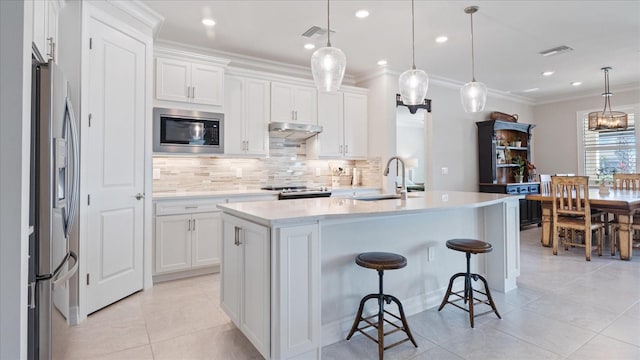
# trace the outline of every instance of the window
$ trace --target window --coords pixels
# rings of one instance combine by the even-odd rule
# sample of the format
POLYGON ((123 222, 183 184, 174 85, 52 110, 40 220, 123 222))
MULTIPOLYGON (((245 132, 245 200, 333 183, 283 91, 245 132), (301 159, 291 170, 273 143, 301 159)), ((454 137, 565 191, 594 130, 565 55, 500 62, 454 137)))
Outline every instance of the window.
POLYGON ((582 163, 580 167, 581 173, 590 177, 590 180, 596 180, 598 174, 628 173, 639 173, 637 160, 638 146, 637 135, 634 110, 633 108, 617 110, 628 112, 628 129, 620 131, 600 132, 588 130, 588 112, 579 112, 580 130, 579 138, 582 138, 582 163))

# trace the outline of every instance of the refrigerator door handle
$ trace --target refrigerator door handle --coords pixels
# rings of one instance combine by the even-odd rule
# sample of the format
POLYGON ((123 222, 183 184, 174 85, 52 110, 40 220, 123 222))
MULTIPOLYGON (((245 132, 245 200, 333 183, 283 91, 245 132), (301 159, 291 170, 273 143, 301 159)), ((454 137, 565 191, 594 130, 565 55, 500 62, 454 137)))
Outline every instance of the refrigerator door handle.
POLYGON ((79 182, 80 178, 79 169, 79 150, 77 126, 72 105, 68 96, 65 99, 65 119, 69 121, 70 135, 70 141, 72 149, 72 154, 73 158, 72 165, 73 165, 72 172, 73 176, 71 184, 71 192, 69 202, 69 209, 67 217, 64 221, 65 229, 65 237, 68 239, 77 212, 79 191, 79 182))
POLYGON ((53 290, 58 286, 62 285, 68 280, 77 272, 78 268, 78 262, 77 255, 73 251, 69 251, 65 257, 64 261, 58 267, 54 273, 51 281, 53 290), (74 262, 73 266, 69 270, 64 275, 60 276, 64 267, 68 262, 70 258, 73 258, 74 262))

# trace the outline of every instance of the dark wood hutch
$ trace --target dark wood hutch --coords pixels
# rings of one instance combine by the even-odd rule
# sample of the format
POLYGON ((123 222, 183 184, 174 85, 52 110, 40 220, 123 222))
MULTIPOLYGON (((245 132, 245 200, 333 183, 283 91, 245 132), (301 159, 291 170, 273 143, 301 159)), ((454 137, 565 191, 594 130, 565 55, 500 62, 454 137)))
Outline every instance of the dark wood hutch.
POLYGON ((527 161, 531 161, 531 132, 535 125, 497 120, 476 122, 478 129, 479 183, 479 191, 482 192, 521 195, 520 204, 520 225, 523 226, 541 223, 541 211, 539 202, 524 199, 524 195, 532 193, 540 193, 540 183, 536 181, 530 182, 526 180, 534 174, 528 174, 525 169, 524 182, 516 182, 515 170, 520 166, 513 160, 519 158, 527 161))

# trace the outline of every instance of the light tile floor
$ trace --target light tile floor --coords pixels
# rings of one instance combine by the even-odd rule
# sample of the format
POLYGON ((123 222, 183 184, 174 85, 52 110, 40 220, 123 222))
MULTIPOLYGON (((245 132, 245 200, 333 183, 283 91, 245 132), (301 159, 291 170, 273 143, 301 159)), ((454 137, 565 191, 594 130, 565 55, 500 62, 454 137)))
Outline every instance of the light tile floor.
MULTIPOLYGON (((491 314, 476 318, 476 329, 469 328, 467 313, 447 305, 441 312, 431 309, 410 317, 408 321, 419 347, 405 343, 385 352, 386 359, 640 359, 640 251, 635 249, 633 261, 622 261, 605 253, 602 257, 592 255, 592 262, 585 262, 583 249, 560 250, 559 256, 552 256, 551 249, 540 246, 540 228, 533 227, 521 232, 521 275, 518 280, 518 289, 505 294, 493 292, 502 320, 491 314)), ((68 329, 68 344, 62 352, 64 359, 262 359, 259 354, 248 341, 230 322, 219 306, 219 274, 156 284, 153 289, 135 294, 92 315, 80 325, 68 329)), ((355 336, 350 342, 344 341, 323 348, 323 359, 377 359, 376 345, 362 336, 355 336)))

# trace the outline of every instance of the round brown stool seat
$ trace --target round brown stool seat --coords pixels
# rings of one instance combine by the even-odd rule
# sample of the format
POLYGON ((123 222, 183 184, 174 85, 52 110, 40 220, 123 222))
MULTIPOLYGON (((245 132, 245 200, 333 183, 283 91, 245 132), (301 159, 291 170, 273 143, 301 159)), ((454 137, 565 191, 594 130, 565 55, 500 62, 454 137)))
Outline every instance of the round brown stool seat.
POLYGON ((492 252, 492 245, 486 242, 474 239, 453 239, 447 241, 446 244, 447 247, 454 250, 464 252, 468 252, 474 254, 492 252))
POLYGON ((369 252, 359 254, 354 261, 359 265, 363 267, 377 270, 379 277, 379 292, 367 295, 361 299, 359 308, 351 330, 347 338, 348 341, 357 330, 364 335, 378 344, 379 359, 382 360, 384 351, 385 350, 410 340, 416 348, 417 346, 408 326, 401 302, 396 297, 383 293, 383 278, 384 270, 392 270, 404 268, 407 264, 407 260, 404 256, 397 254, 385 252, 369 252), (378 302, 378 312, 368 317, 362 317, 365 302, 375 298, 378 302), (384 341, 384 336, 398 331, 402 331, 406 333, 407 337, 390 345, 385 346, 384 341), (384 309, 384 304, 391 304, 392 301, 397 305, 400 316, 395 315, 384 309), (371 327, 377 329, 377 339, 363 331, 371 327), (401 326, 385 318, 385 313, 396 320, 400 320, 401 326), (385 322, 394 328, 385 333, 384 328, 385 322), (358 327, 361 322, 365 322, 365 326, 361 328, 358 327))
POLYGON ((356 258, 356 264, 363 267, 368 268, 379 270, 390 270, 404 268, 407 264, 407 260, 404 256, 397 254, 385 252, 368 252, 359 254, 356 258))
POLYGON ((501 319, 490 293, 487 280, 479 274, 470 273, 470 255, 473 254, 487 253, 492 251, 492 244, 483 241, 474 239, 451 239, 446 242, 446 246, 453 250, 465 252, 467 269, 465 273, 458 273, 452 276, 449 282, 447 291, 438 310, 439 312, 446 304, 450 304, 468 312, 469 314, 470 324, 473 329, 474 326, 474 317, 493 312, 501 319), (456 292, 452 291, 454 280, 459 277, 464 277, 464 290, 456 292), (479 304, 488 305, 491 309, 479 314, 474 314, 474 306, 479 304), (474 289, 471 280, 477 281, 481 280, 484 286, 484 292, 474 289), (462 300, 466 305, 468 302, 468 308, 456 304, 462 300), (484 299, 476 298, 476 293, 484 295, 484 299), (454 300, 449 300, 451 296, 455 296, 454 300))

